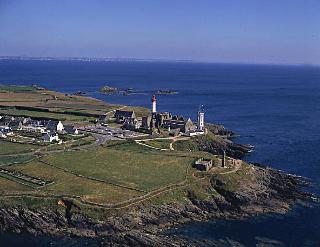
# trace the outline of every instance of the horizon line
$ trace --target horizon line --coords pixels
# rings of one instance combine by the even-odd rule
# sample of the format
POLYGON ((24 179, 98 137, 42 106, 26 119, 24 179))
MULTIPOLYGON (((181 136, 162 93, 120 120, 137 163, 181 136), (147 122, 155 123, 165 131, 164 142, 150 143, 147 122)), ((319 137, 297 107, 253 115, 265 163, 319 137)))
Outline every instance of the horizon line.
POLYGON ((20 55, 15 56, 13 55, 1 56, 0 54, 0 60, 22 60, 29 61, 27 60, 40 61, 66 61, 99 62, 164 62, 187 63, 194 63, 217 64, 223 64, 246 65, 255 65, 290 66, 304 66, 319 67, 320 64, 306 63, 281 63, 259 62, 229 62, 209 61, 203 60, 181 59, 176 59, 154 58, 146 58, 124 57, 100 57, 78 56, 74 57, 74 56, 68 57, 70 56, 28 56, 20 55))

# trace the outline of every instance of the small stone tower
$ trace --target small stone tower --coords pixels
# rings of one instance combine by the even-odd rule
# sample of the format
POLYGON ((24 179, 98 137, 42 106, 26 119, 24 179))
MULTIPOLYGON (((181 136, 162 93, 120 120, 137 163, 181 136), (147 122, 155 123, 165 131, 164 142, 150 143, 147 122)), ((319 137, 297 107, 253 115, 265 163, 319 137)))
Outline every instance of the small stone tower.
POLYGON ((226 166, 226 154, 225 150, 221 150, 223 151, 222 163, 222 167, 225 168, 226 166))
POLYGON ((198 115, 198 130, 203 131, 204 131, 204 114, 205 114, 203 109, 203 105, 202 104, 199 108, 198 115))

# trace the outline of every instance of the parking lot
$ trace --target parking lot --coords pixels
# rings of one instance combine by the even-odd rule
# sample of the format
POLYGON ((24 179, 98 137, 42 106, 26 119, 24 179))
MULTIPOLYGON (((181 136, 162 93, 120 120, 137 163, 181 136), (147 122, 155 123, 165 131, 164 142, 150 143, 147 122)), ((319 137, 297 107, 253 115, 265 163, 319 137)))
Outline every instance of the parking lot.
POLYGON ((81 130, 81 131, 93 133, 106 136, 108 140, 115 140, 131 138, 145 136, 145 134, 140 133, 128 130, 123 130, 119 128, 110 127, 108 126, 96 125, 92 125, 90 126, 86 126, 78 129, 81 130))

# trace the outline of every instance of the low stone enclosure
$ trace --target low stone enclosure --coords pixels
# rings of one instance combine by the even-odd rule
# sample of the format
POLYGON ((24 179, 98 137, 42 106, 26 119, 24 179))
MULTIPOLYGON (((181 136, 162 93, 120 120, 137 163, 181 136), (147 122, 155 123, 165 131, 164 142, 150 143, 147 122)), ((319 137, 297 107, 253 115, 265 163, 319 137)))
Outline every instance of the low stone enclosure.
POLYGON ((1 176, 19 183, 33 188, 37 188, 45 186, 53 183, 53 181, 46 180, 42 178, 37 177, 28 175, 15 171, 13 171, 1 168, 0 171, 0 176, 1 176))
POLYGON ((198 159, 194 164, 194 167, 199 170, 202 171, 208 171, 212 168, 213 164, 213 161, 211 159, 207 159, 202 158, 198 159))

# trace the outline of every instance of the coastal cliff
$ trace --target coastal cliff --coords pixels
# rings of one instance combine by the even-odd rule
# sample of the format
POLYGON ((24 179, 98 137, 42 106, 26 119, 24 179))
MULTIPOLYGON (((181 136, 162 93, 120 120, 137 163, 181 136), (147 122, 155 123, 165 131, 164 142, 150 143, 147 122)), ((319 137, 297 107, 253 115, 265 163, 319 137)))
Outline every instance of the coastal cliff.
POLYGON ((241 218, 266 213, 286 213, 295 203, 302 203, 311 199, 312 195, 301 190, 302 186, 307 185, 307 181, 303 178, 287 174, 270 168, 248 165, 245 173, 234 176, 232 181, 224 176, 214 176, 206 173, 209 182, 204 189, 211 192, 209 196, 203 197, 197 195, 197 191, 185 190, 185 196, 183 201, 155 205, 149 202, 134 206, 116 214, 106 214, 102 220, 93 219, 81 211, 75 209, 70 223, 66 219, 63 211, 48 208, 36 210, 23 207, 8 206, 0 208, 0 230, 20 233, 43 234, 64 237, 79 237, 98 238, 102 246, 195 246, 202 243, 191 242, 171 235, 166 235, 166 230, 175 225, 182 224, 193 220, 202 221, 211 218, 241 218))
MULTIPOLYGON (((20 174, 29 174, 28 179, 37 177, 53 181, 53 186, 31 187, 17 178, 13 181, 4 177, 0 194, 0 231, 52 236, 64 238, 74 237, 95 239, 105 246, 198 246, 203 243, 189 241, 168 233, 170 228, 192 221, 203 221, 213 218, 243 218, 261 214, 274 213, 286 213, 296 204, 305 204, 314 199, 313 195, 303 192, 303 187, 309 183, 302 178, 256 164, 250 164, 241 160, 252 148, 238 144, 229 139, 236 134, 220 125, 206 124, 207 131, 206 135, 177 138, 156 138, 149 140, 149 144, 125 140, 111 141, 102 145, 98 137, 95 144, 88 145, 86 150, 63 150, 55 155, 43 157, 36 153, 35 161, 27 164, 19 163, 12 167, 8 164, 7 168, 20 174), (208 157, 215 166, 209 171, 199 171, 191 166, 195 160, 208 157), (221 167, 221 155, 225 150, 227 167, 221 167), (121 180, 114 180, 120 173, 125 173, 121 180), (112 163, 116 163, 112 169, 106 170, 112 163), (150 168, 150 163, 158 165, 150 168), (130 169, 138 166, 142 169, 130 169), (136 181, 130 179, 137 176, 136 181), (113 195, 119 196, 113 199, 113 195)), ((58 93, 41 91, 37 96, 40 103, 46 102, 46 110, 60 102, 60 106, 78 105, 87 106, 87 111, 81 113, 92 117, 92 109, 96 109, 96 114, 111 112, 118 108, 113 105, 106 105, 102 102, 85 97, 71 96, 58 93), (55 104, 49 105, 50 100, 55 104)), ((64 117, 69 116, 69 120, 80 121, 77 116, 64 112, 64 117)), ((20 98, 20 93, 8 92, 4 96, 20 98)), ((36 114, 48 114, 49 110, 32 112, 36 114)), ((19 116, 24 109, 14 109, 19 116)), ((40 106, 33 102, 32 111, 40 106)), ((26 107, 27 102, 23 102, 23 106, 16 107, 26 107)), ((209 243, 213 246, 222 243, 209 243)), ((50 112, 56 116, 61 114, 50 112)), ((72 112, 78 112, 76 107, 72 112)), ((14 86, 11 90, 17 90, 14 86)), ((18 151, 20 155, 25 153, 18 151)))

